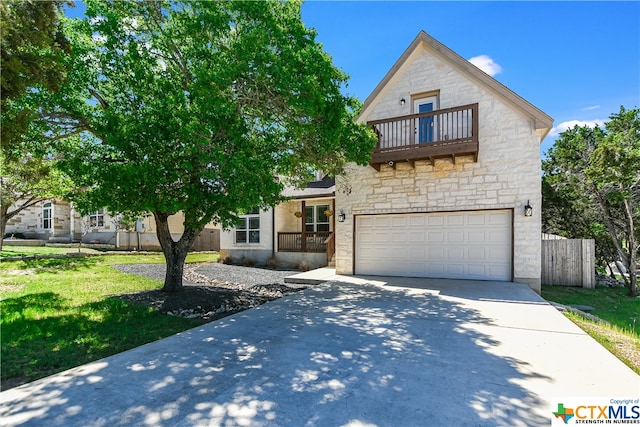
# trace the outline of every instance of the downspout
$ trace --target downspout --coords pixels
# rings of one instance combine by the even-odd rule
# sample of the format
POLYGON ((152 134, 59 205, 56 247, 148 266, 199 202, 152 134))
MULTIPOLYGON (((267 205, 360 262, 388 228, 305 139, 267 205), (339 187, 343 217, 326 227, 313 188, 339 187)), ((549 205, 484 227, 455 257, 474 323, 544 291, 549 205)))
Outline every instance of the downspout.
POLYGON ((275 222, 275 207, 272 207, 272 253, 271 258, 275 258, 275 254, 276 250, 275 248, 277 235, 276 231, 275 222))

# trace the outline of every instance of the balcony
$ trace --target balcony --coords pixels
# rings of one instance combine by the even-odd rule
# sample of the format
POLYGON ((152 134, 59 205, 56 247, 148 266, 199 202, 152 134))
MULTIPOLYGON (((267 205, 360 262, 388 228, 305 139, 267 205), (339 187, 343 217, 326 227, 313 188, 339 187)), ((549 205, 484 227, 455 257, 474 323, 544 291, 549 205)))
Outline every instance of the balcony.
POLYGON ((368 122, 378 136, 378 143, 372 155, 370 165, 379 171, 382 164, 386 164, 395 168, 397 162, 408 162, 413 166, 415 161, 426 160, 434 164, 435 159, 442 158, 450 158, 455 163, 456 156, 471 155, 477 162, 478 148, 478 103, 463 106, 372 121, 368 122))

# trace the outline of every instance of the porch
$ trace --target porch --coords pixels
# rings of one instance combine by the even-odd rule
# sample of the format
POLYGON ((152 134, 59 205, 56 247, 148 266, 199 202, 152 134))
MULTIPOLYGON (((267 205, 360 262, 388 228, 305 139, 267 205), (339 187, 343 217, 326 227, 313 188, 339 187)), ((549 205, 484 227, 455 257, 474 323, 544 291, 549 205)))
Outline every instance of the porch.
POLYGON ((294 211, 289 210, 287 216, 291 215, 292 219, 281 221, 288 224, 277 232, 277 252, 300 253, 326 253, 326 261, 328 265, 333 258, 335 251, 335 240, 333 231, 335 227, 335 199, 325 199, 323 200, 302 200, 289 202, 290 208, 294 211), (299 230, 293 231, 296 227, 299 230))

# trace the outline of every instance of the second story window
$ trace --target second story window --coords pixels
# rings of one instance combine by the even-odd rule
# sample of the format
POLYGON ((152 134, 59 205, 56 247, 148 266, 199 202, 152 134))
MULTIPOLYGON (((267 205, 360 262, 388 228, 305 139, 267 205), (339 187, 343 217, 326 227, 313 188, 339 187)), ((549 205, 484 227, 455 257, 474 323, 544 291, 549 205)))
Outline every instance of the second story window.
POLYGON ((89 226, 92 227, 103 227, 104 225, 104 209, 102 208, 97 211, 90 214, 89 217, 89 226))
POLYGON ((52 228, 52 215, 53 207, 51 202, 46 202, 48 203, 44 203, 42 210, 42 228, 48 230, 52 228))
POLYGON ((255 209, 240 217, 240 221, 238 225, 235 229, 235 243, 260 243, 260 218, 258 209, 255 209))

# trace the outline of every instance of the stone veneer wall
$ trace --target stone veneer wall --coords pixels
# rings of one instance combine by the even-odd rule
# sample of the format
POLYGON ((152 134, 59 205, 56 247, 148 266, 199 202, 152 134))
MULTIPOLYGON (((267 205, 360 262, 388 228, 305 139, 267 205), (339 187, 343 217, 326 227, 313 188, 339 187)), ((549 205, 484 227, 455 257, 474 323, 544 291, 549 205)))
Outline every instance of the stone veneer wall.
POLYGON ((64 238, 70 241, 70 206, 69 202, 58 200, 47 200, 36 203, 32 206, 21 211, 7 222, 5 234, 20 233, 24 235, 28 238, 36 238, 46 240, 50 238, 64 238), (43 229, 43 205, 48 202, 52 202, 52 227, 49 229, 43 229))
POLYGON ((336 201, 338 210, 343 208, 347 216, 345 223, 336 223, 337 242, 336 265, 338 274, 353 274, 354 240, 354 215, 411 212, 428 212, 483 209, 513 209, 514 258, 513 263, 514 280, 525 283, 536 290, 540 291, 541 263, 541 224, 540 137, 535 134, 533 123, 526 115, 451 65, 438 54, 423 45, 413 53, 379 95, 377 103, 369 106, 363 113, 362 122, 411 113, 411 95, 431 91, 439 91, 440 109, 479 102, 479 154, 477 163, 470 157, 457 157, 455 164, 449 159, 436 160, 434 165, 425 161, 416 162, 414 169, 407 163, 397 163, 396 169, 383 165, 379 173, 370 167, 349 165, 344 175, 337 178, 336 201), (534 208, 532 217, 525 217, 522 210, 528 199, 534 208), (402 107, 398 101, 404 97, 408 102, 402 107))

